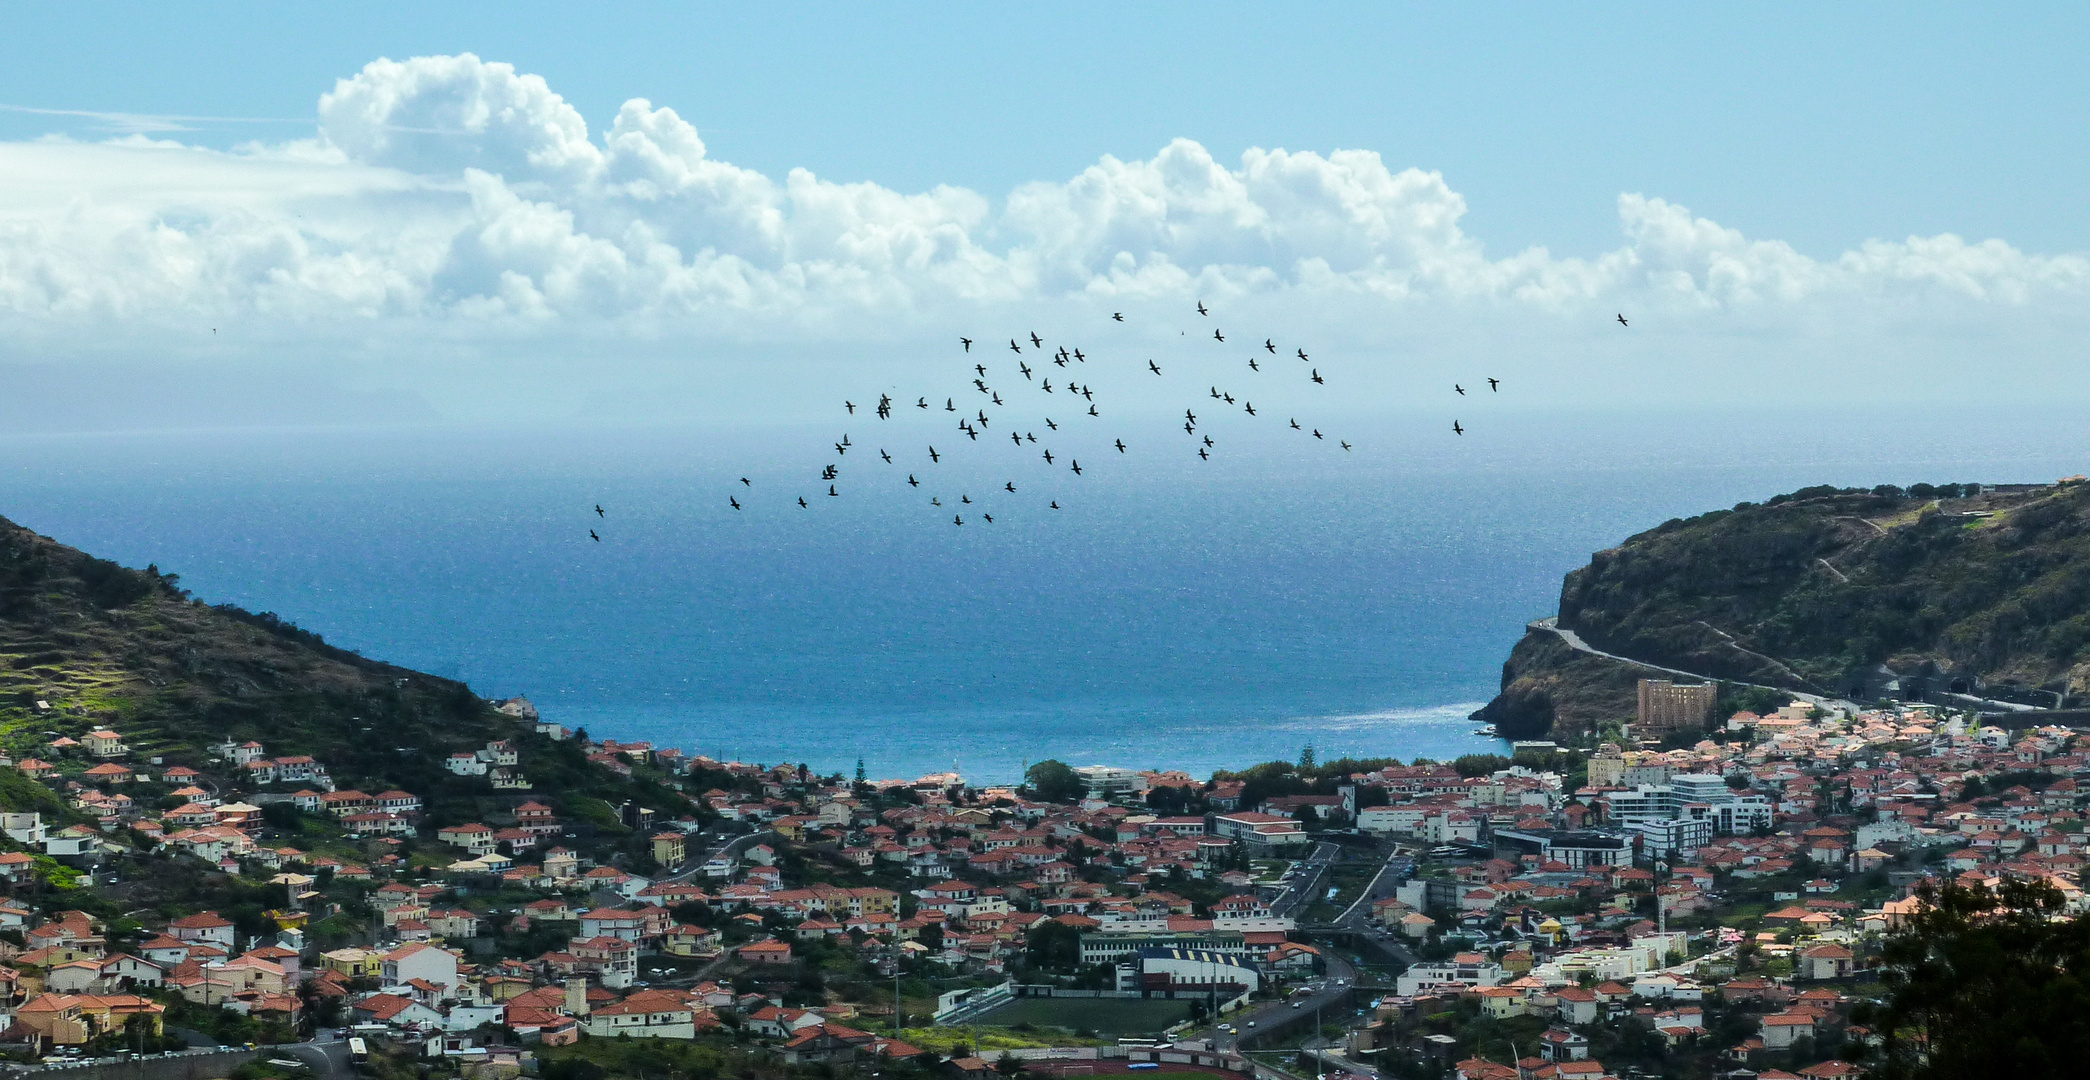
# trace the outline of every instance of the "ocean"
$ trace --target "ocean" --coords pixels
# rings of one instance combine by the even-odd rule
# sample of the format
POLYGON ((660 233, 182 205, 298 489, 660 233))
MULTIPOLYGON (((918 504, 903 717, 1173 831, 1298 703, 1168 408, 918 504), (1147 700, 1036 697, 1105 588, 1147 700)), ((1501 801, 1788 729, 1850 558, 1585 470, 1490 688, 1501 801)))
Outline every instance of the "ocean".
POLYGON ((526 694, 548 718, 602 737, 655 742, 709 755, 898 778, 955 768, 976 782, 1010 781, 1039 759, 1212 772, 1301 754, 1443 758, 1500 748, 1466 718, 1495 692, 1502 662, 1528 620, 1553 612, 1561 577, 1597 550, 1660 522, 1812 484, 2045 481, 2081 471, 2089 439, 2064 416, 1794 410, 1649 416, 1504 411, 1480 430, 1455 438, 1426 416, 1358 415, 1339 419, 1353 453, 1272 427, 1227 426, 1209 462, 1159 414, 1123 426, 1136 453, 1072 432, 1065 438, 1083 476, 1010 448, 850 421, 851 452, 829 451, 839 425, 327 429, 0 436, 0 516, 130 566, 156 563, 204 599, 271 611, 364 654, 466 681, 489 698, 526 694), (816 470, 837 462, 836 497, 816 470))

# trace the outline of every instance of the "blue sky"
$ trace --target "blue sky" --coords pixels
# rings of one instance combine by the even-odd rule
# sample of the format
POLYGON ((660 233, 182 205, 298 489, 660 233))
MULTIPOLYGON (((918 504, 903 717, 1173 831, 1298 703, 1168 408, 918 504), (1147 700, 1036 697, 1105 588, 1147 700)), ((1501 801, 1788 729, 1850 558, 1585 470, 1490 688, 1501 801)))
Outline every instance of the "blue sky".
MULTIPOLYGON (((400 414, 463 416, 472 400, 545 412, 788 363, 805 344, 873 325, 872 363, 893 367, 944 331, 1221 296, 1264 326, 1323 329, 1329 346, 1420 358, 1430 381, 1461 351, 1551 353, 1553 390, 1618 403, 1684 366, 1684 395, 1753 391, 1771 401, 1828 372, 1820 392, 2090 396, 2075 346, 2090 280, 2090 204, 2083 201, 2090 8, 1762 4, 1725 11, 1667 5, 920 5, 572 6, 463 4, 321 9, 258 5, 129 5, 17 10, 1 52, 0 176, 0 365, 28 365, 30 382, 143 364, 273 402, 317 381, 358 401, 410 402, 400 414), (462 94, 507 95, 544 123, 575 116, 603 160, 526 176, 543 129, 402 134, 462 94), (1628 356, 1591 327, 1630 305, 1663 337, 1628 356), (665 154, 675 197, 602 186, 665 154), (621 159, 605 142, 633 98, 660 113, 621 159), (474 67, 371 73, 373 60, 468 55, 474 67), (352 78, 361 115, 320 124, 319 99, 352 78), (1251 188, 1221 206, 1200 199, 1211 168, 1251 188), (223 321, 240 333, 200 344, 169 332, 223 321), (1292 151, 1259 182, 1246 154, 1292 151), (1151 220, 1125 209, 1167 187, 1151 220), (141 128, 157 145, 103 145, 141 128), (661 342, 712 342, 692 360, 661 342), (237 119, 144 122, 104 114, 237 119), (794 168, 828 185, 792 190, 794 168), (1962 386, 1956 373, 2009 364, 1962 386)), ((1393 393, 1411 373, 1388 368, 1371 385, 1393 393)))

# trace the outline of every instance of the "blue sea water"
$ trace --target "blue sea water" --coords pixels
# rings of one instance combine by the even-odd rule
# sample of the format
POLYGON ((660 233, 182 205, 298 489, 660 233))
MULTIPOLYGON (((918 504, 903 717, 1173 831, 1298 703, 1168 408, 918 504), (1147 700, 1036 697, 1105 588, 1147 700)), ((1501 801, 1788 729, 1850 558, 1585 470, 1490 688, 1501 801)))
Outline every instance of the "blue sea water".
POLYGON ((1158 415, 1130 426, 1139 455, 1068 436, 1085 475, 965 443, 936 465, 908 441, 890 467, 872 457, 889 432, 856 422, 859 445, 837 460, 826 427, 304 430, 0 436, 0 515, 97 554, 178 573, 201 598, 275 612, 363 654, 467 680, 485 696, 529 695, 549 718, 607 737, 648 740, 706 754, 904 776, 956 767, 977 781, 1009 780, 1040 758, 1207 772, 1300 754, 1442 758, 1494 747, 1465 717, 1495 691, 1502 662, 1527 620, 1552 612, 1562 575, 1636 530, 1809 484, 2048 480, 2080 471, 2089 440, 2061 418, 1807 412, 1646 417, 1531 411, 1456 441, 1406 417, 1355 416, 1343 421, 1357 451, 1249 429, 1229 430, 1212 462, 1198 461, 1158 415), (830 499, 816 469, 834 459, 843 477, 830 499))

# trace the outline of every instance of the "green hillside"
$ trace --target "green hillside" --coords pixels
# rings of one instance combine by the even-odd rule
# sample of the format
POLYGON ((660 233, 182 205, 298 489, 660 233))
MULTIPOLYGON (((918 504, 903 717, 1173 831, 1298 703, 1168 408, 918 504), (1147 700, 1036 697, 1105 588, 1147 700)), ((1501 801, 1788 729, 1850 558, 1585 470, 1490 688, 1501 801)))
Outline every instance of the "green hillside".
MULTIPOLYGON (((2090 484, 2067 482, 2039 486, 1842 489, 1819 487, 1661 525, 1602 552, 1564 579, 1557 624, 1601 652, 1718 679, 1862 699, 1891 695, 1907 699, 1953 693, 2055 707, 2090 689, 2090 484)), ((1634 683, 1649 671, 1574 650, 1555 634, 1533 630, 1505 663, 1501 695, 1476 717, 1499 725, 1506 734, 1571 733, 1634 714, 1634 683)))

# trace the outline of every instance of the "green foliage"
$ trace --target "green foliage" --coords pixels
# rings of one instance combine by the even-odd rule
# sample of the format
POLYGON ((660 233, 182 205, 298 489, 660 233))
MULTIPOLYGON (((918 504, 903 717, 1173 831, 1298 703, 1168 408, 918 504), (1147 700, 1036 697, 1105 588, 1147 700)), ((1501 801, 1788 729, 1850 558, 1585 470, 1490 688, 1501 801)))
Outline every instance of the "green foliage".
POLYGON ((1072 767, 1055 759, 1048 759, 1034 764, 1025 772, 1025 785, 1041 800, 1059 802, 1073 801, 1081 796, 1085 786, 1072 767))
POLYGON ((1889 938, 1883 950, 1881 979, 1887 1000, 1863 1018, 1886 1038, 1884 1061, 1872 1074, 1885 1080, 1924 1080, 1972 1076, 2045 1077, 2079 1076, 2090 1057, 2090 1026, 2081 1022, 2090 1011, 2090 919, 2059 917, 2062 895, 2043 881, 2006 880, 1996 892, 1977 886, 1926 887, 1917 893, 1926 903, 1905 929, 1889 938))
POLYGON ((1453 768, 1463 777, 1473 777, 1491 774, 1510 767, 1512 763, 1510 758, 1497 754, 1468 754, 1459 757, 1452 762, 1453 768))

